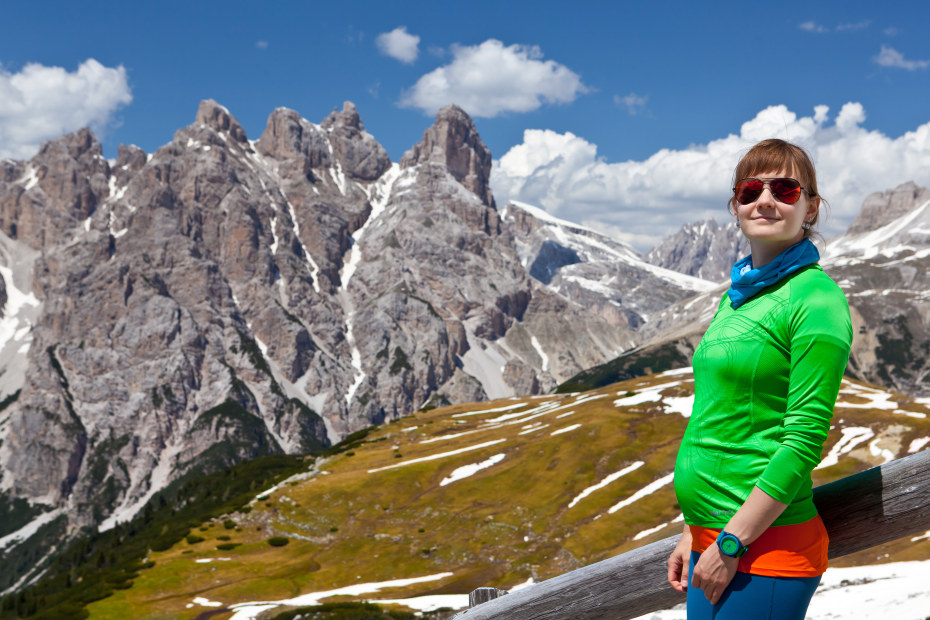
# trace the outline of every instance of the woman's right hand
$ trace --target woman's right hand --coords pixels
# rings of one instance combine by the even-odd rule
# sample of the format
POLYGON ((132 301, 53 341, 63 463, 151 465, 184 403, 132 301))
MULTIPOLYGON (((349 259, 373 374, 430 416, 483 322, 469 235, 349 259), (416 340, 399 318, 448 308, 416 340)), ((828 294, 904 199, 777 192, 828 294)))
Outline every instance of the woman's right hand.
POLYGON ((675 548, 668 559, 668 581, 675 590, 683 593, 687 591, 689 578, 689 570, 692 539, 689 526, 685 525, 681 536, 675 548))

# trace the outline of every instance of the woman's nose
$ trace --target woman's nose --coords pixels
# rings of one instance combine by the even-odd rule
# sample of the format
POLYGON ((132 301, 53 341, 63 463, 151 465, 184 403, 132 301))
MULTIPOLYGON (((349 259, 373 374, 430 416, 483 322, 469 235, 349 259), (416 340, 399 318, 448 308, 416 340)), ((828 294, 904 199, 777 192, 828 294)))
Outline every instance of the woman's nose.
POLYGON ((770 187, 766 184, 756 202, 763 205, 774 205, 776 201, 770 187))

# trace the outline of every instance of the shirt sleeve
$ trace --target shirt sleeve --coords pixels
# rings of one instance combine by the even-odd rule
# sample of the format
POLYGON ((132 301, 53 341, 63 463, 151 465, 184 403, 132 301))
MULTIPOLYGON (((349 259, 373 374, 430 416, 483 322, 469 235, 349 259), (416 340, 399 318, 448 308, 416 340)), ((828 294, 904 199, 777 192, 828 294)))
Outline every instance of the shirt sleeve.
POLYGON ((827 286, 822 285, 805 290, 792 305, 787 332, 790 343, 790 374, 781 443, 757 482, 757 486, 778 501, 790 504, 805 481, 809 481, 812 470, 820 462, 823 446, 826 439, 843 375, 848 361, 852 339, 852 329, 848 305, 842 290, 829 280, 827 286))

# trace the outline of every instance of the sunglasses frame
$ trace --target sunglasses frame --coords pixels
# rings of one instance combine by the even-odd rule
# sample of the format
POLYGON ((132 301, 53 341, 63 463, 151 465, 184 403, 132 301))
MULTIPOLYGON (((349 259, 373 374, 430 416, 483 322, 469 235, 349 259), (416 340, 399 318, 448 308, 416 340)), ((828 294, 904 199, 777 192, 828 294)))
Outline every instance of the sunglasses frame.
POLYGON ((733 189, 735 199, 738 204, 743 205, 750 204, 758 200, 767 187, 772 195, 776 200, 785 204, 795 204, 800 198, 800 191, 798 194, 798 198, 791 202, 787 202, 781 199, 772 189, 772 183, 780 181, 790 181, 797 184, 798 189, 805 191, 810 197, 810 193, 798 180, 791 177, 745 177, 737 182, 733 189), (758 181, 762 183, 762 188, 759 193, 753 200, 746 202, 740 201, 739 192, 740 186, 746 181, 752 180, 758 181))

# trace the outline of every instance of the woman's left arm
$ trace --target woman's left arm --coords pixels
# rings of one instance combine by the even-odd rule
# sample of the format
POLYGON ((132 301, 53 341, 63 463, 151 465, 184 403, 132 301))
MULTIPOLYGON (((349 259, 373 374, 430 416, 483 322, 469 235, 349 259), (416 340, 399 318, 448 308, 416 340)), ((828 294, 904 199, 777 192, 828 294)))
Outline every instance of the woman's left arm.
MULTIPOLYGON (((745 545, 751 544, 766 530, 785 509, 788 505, 775 499, 755 486, 747 499, 733 516, 724 529, 738 538, 745 545)), ((711 604, 716 604, 736 573, 738 563, 738 559, 723 555, 716 544, 709 547, 701 556, 695 568, 691 581, 692 586, 703 590, 711 604)))

